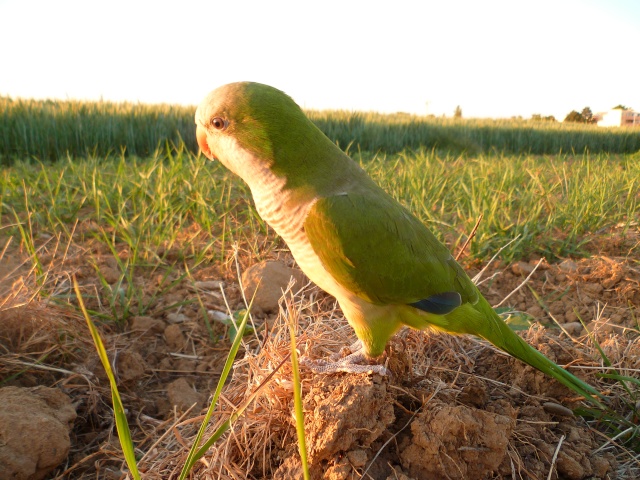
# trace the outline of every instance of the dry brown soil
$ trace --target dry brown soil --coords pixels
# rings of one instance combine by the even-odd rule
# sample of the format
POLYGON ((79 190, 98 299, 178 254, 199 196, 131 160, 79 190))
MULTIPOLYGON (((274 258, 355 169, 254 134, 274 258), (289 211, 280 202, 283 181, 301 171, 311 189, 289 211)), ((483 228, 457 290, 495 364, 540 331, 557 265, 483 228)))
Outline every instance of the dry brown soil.
MULTIPOLYGON (((336 374, 325 376, 302 370, 306 435, 312 479, 417 479, 549 478, 635 478, 640 470, 635 452, 624 446, 625 435, 609 443, 614 433, 600 422, 574 415, 566 409, 579 407, 579 399, 555 381, 477 339, 403 330, 388 346, 387 359, 392 376, 336 374)), ((120 324, 96 317, 125 404, 144 478, 177 478, 211 392, 215 389, 229 347, 228 326, 222 322, 228 305, 233 312, 244 307, 234 264, 200 265, 181 280, 179 268, 167 275, 149 269, 135 278, 149 306, 143 315, 131 314, 120 324)), ((126 469, 115 432, 108 381, 93 347, 84 319, 65 302, 77 303, 70 288, 71 272, 78 277, 88 308, 109 313, 110 290, 100 283, 97 271, 112 286, 120 279, 117 261, 96 242, 64 250, 54 248, 41 258, 50 273, 40 293, 23 250, 12 242, 0 259, 0 393, 4 387, 53 387, 67 396, 77 416, 70 426, 62 420, 51 432, 66 431, 71 445, 65 459, 42 478, 124 478, 126 469)), ((615 381, 596 377, 604 362, 582 325, 583 321, 618 373, 640 378, 640 345, 637 320, 640 301, 640 233, 628 231, 623 237, 612 230, 602 241, 591 243, 591 257, 540 264, 527 283, 514 293, 538 262, 537 258, 510 264, 494 263, 484 272, 480 288, 494 306, 509 296, 504 305, 518 311, 517 322, 523 327, 534 324, 521 334, 542 352, 610 396, 610 408, 634 422, 635 384, 630 383, 628 393, 615 381)), ((254 310, 255 334, 248 335, 208 432, 225 419, 275 370, 228 435, 196 466, 193 478, 301 478, 293 409, 288 321, 297 325, 298 350, 312 357, 324 357, 355 340, 330 296, 309 285, 298 296, 281 303, 279 312, 272 304, 254 310)), ((34 434, 11 425, 0 423, 0 435, 19 443, 34 434)), ((243 272, 256 262, 250 253, 240 251, 239 264, 243 272)), ((273 256, 288 266, 295 266, 285 250, 273 256)), ((269 277, 262 283, 280 291, 281 282, 269 277)), ((483 265, 466 263, 471 274, 478 273, 483 265)), ((44 454, 33 457, 34 473, 44 454)), ((4 411, 15 410, 10 404, 3 404, 4 411)))

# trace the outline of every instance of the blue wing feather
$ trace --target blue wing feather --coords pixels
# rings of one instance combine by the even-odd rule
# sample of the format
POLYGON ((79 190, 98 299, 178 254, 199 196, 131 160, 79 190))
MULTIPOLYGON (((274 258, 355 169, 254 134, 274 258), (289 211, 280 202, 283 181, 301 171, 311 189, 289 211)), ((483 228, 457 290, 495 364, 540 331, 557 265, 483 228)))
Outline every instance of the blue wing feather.
POLYGON ((409 304, 414 307, 429 313, 440 315, 446 315, 462 304, 462 296, 457 292, 443 292, 409 304))

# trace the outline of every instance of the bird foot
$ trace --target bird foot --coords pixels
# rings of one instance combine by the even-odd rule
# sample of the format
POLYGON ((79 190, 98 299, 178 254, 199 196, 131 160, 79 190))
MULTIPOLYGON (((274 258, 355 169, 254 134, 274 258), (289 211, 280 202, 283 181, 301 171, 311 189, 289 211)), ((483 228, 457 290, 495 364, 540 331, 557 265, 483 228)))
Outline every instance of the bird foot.
POLYGON ((376 373, 385 376, 389 376, 390 372, 385 365, 375 364, 371 364, 371 359, 367 357, 360 345, 360 349, 336 361, 333 354, 330 360, 319 359, 313 360, 303 356, 299 362, 311 369, 314 373, 321 374, 327 374, 341 372, 362 374, 360 373, 372 374, 376 373))

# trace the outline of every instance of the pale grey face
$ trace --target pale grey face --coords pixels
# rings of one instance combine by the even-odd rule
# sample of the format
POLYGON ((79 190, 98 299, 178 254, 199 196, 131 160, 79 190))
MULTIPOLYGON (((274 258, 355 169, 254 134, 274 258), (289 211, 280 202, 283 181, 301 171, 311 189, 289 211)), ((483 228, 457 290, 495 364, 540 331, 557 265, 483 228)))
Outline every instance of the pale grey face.
POLYGON ((337 179, 343 181, 351 176, 337 176, 336 168, 356 169, 348 164, 349 160, 306 116, 297 104, 286 94, 270 86, 248 82, 226 84, 207 95, 196 111, 197 139, 204 154, 211 159, 216 159, 245 180, 254 190, 258 177, 262 183, 286 179, 287 188, 302 191, 309 195, 311 191, 333 189, 337 179))
MULTIPOLYGON (((200 104, 195 112, 196 136, 200 148, 207 158, 219 161, 232 172, 239 176, 252 188, 258 178, 264 178, 266 174, 274 175, 269 170, 269 162, 265 155, 259 154, 266 149, 261 148, 261 137, 254 132, 262 127, 252 116, 253 111, 247 103, 244 93, 248 85, 259 85, 255 84, 240 83, 225 85, 209 93, 200 104)), ((272 87, 260 86, 266 88, 272 87)))
POLYGON ((227 136, 225 132, 230 124, 226 113, 220 104, 224 96, 221 87, 211 92, 205 97, 196 110, 195 114, 196 132, 196 137, 199 145, 202 151, 209 159, 213 160, 217 158, 216 152, 215 147, 221 138, 227 136))

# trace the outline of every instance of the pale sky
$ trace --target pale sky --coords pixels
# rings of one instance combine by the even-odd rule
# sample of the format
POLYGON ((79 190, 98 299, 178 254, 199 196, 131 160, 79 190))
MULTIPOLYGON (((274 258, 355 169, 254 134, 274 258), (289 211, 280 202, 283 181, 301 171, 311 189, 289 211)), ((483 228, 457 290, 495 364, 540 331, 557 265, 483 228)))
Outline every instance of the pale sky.
POLYGON ((560 120, 571 110, 590 106, 595 113, 621 103, 640 111, 640 0, 514 0, 362 1, 352 0, 292 1, 70 1, 0 0, 0 95, 17 97, 125 100, 152 103, 178 103, 196 105, 213 88, 232 81, 251 80, 269 84, 287 92, 304 108, 402 112, 451 116, 457 104, 461 106, 464 117, 495 117, 553 115, 560 120))

